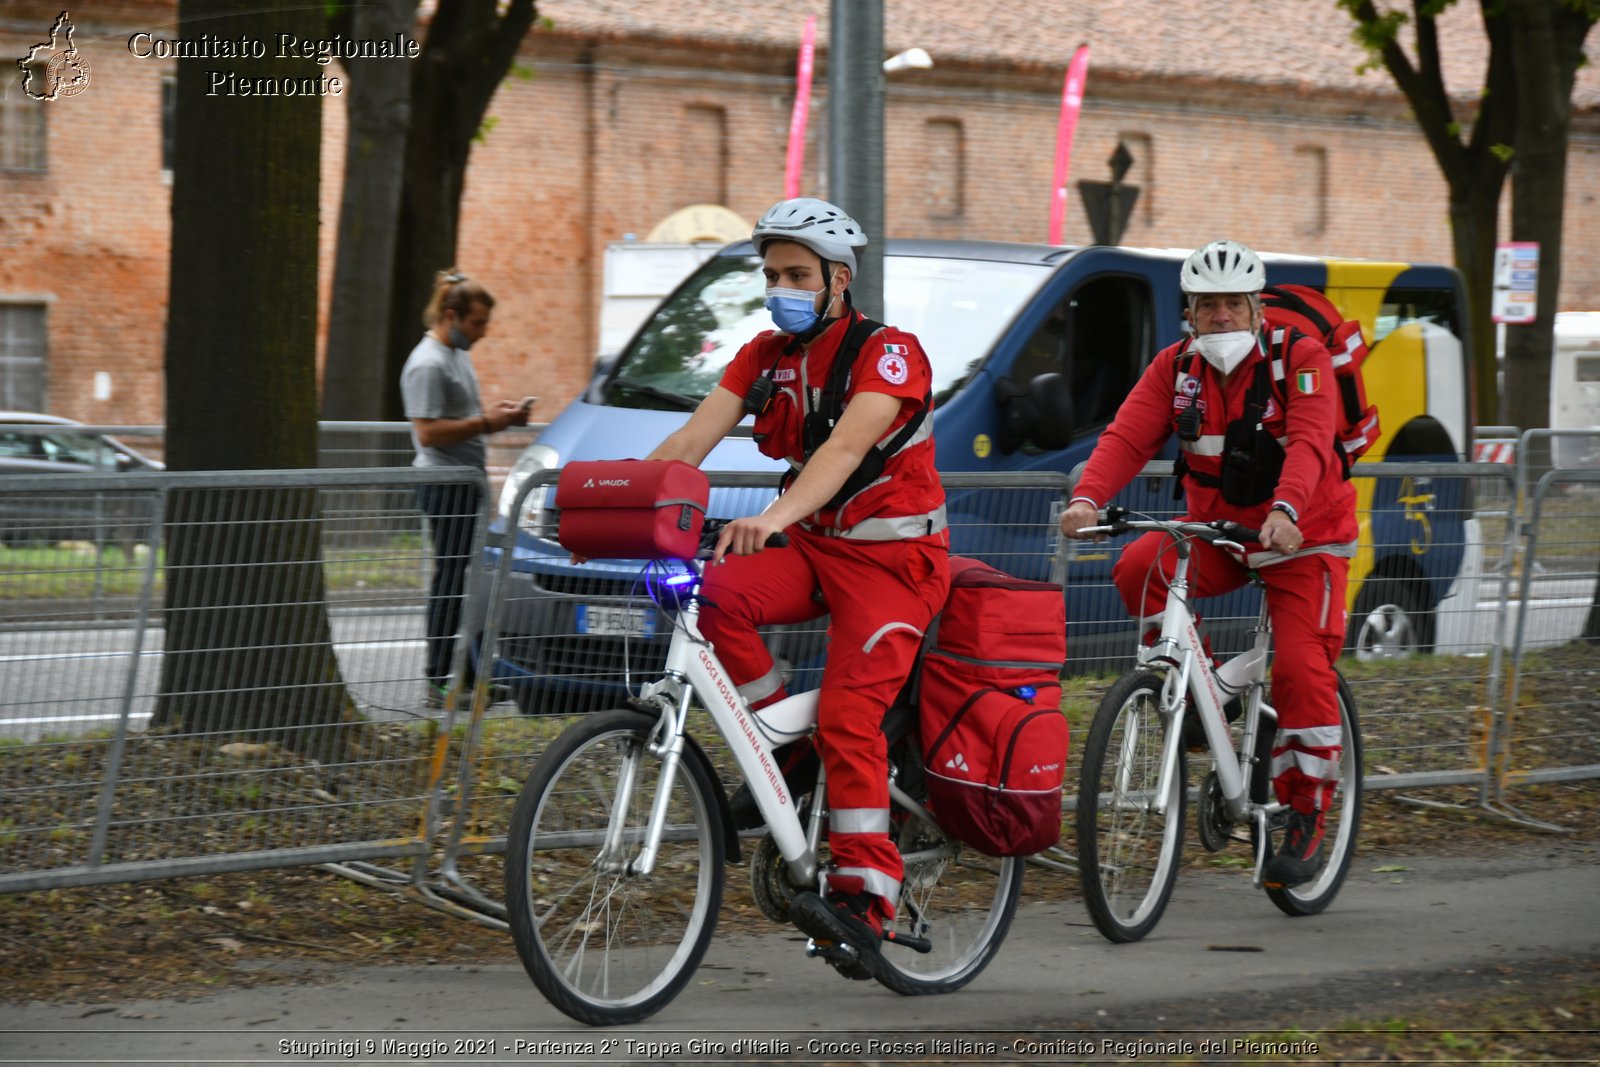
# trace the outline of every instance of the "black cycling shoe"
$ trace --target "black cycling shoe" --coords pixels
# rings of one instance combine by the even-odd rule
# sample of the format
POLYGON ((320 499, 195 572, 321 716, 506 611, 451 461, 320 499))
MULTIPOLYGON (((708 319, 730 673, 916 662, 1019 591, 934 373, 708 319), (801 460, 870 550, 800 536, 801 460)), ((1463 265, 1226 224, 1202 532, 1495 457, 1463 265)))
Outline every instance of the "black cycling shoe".
POLYGON ((1325 813, 1319 812, 1308 815, 1295 810, 1290 812, 1281 846, 1263 867, 1263 884, 1269 888, 1293 888, 1313 879, 1322 862, 1325 813))
MULTIPOLYGON (((793 766, 785 768, 784 777, 790 793, 797 800, 815 788, 820 767, 820 760, 814 748, 808 746, 808 750, 794 757, 793 766)), ((738 831, 754 830, 766 824, 764 818, 747 783, 743 783, 729 796, 729 808, 734 827, 738 831)), ((774 753, 782 764, 790 761, 783 760, 784 748, 780 748, 774 753)))
POLYGON ((881 932, 869 920, 874 899, 864 894, 831 893, 826 900, 816 892, 806 891, 796 895, 790 907, 790 915, 796 927, 810 936, 823 957, 843 975, 857 981, 873 978, 881 962, 881 932), (841 946, 848 946, 848 951, 841 951, 841 946))

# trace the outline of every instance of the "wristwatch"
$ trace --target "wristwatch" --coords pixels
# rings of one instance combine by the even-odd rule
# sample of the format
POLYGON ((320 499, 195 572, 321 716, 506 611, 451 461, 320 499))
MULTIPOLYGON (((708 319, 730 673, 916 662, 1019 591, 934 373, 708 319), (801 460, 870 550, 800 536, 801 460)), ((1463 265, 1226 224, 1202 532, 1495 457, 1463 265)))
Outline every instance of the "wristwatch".
POLYGON ((1284 501, 1279 500, 1272 503, 1270 510, 1278 510, 1284 512, 1290 519, 1293 523, 1298 524, 1298 514, 1296 510, 1293 506, 1284 501))

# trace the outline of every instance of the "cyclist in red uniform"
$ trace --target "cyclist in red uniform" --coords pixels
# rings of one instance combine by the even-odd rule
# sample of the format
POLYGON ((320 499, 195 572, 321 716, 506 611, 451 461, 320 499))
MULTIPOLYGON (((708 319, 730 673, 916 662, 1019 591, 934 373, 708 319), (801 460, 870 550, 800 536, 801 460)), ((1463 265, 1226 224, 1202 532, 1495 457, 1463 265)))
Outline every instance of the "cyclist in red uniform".
MULTIPOLYGON (((1343 644, 1348 567, 1358 538, 1354 490, 1335 451, 1336 393, 1330 354, 1318 340, 1264 329, 1260 295, 1265 283, 1265 269, 1255 252, 1232 241, 1217 240, 1194 251, 1182 266, 1181 280, 1195 337, 1160 351, 1132 390, 1092 454, 1059 525, 1067 537, 1097 523, 1100 509, 1177 433, 1187 517, 1202 521, 1226 519, 1259 529, 1262 549, 1247 558, 1264 582, 1276 647, 1271 679, 1279 722, 1271 765, 1278 800, 1292 807, 1282 843, 1262 872, 1270 886, 1295 886, 1310 880, 1319 866, 1326 809, 1337 781, 1341 749, 1335 661, 1343 644), (1264 360, 1279 385, 1267 390, 1253 388, 1264 360)), ((1174 560, 1163 534, 1148 534, 1126 547, 1112 574, 1129 611, 1159 625, 1174 560)), ((1236 589, 1247 580, 1247 567, 1221 549, 1195 542, 1190 595, 1203 598, 1236 589)))
POLYGON ((778 202, 762 216, 752 235, 768 286, 766 304, 778 328, 747 342, 691 418, 648 457, 698 463, 747 414, 755 413, 754 438, 763 454, 789 462, 785 490, 760 514, 732 521, 722 532, 702 590, 700 625, 744 696, 758 707, 786 696, 781 676, 755 627, 765 624, 796 623, 831 613, 829 653, 822 680, 816 739, 828 785, 831 868, 826 875, 826 897, 801 892, 790 907, 796 925, 820 942, 851 944, 870 970, 878 957, 883 922, 893 916, 903 870, 890 830, 884 715, 908 677, 925 628, 944 602, 949 586, 948 547, 943 490, 933 463, 931 368, 916 336, 888 327, 873 328, 851 304, 848 289, 856 268, 854 249, 868 241, 857 223, 835 206, 811 197, 778 202), (845 380, 830 373, 847 336, 859 348, 845 380), (787 532, 787 547, 763 549, 769 534, 787 532))

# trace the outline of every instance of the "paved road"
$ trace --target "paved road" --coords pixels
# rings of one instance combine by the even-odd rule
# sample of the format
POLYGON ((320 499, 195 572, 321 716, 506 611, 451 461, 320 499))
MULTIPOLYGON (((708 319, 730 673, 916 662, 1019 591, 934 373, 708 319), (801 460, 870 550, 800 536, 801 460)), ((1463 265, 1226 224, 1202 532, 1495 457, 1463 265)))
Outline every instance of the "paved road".
MULTIPOLYGON (((42 736, 91 732, 113 728, 118 720, 132 658, 134 632, 130 627, 76 627, 0 631, 0 735, 30 739, 42 736)), ((404 607, 389 611, 333 611, 331 618, 336 653, 352 693, 364 712, 376 720, 415 716, 422 694, 423 622, 420 608, 404 607)), ((131 719, 135 729, 142 729, 154 707, 165 631, 153 626, 144 635, 140 650, 131 719)))
MULTIPOLYGON (((1483 859, 1361 859, 1333 911, 1297 921, 1282 916, 1237 873, 1186 873, 1156 934, 1137 945, 1113 946, 1098 938, 1077 900, 1022 910, 1000 957, 971 987, 953 996, 904 1000, 875 985, 845 982, 802 954, 796 938, 721 930, 699 975, 675 1002, 645 1025, 597 1032, 572 1023, 542 1000, 517 966, 470 965, 351 970, 331 984, 250 989, 192 1001, 129 1002, 110 1010, 64 1005, 0 1006, 0 1062, 304 1062, 312 1050, 325 1062, 417 1062, 439 1041, 431 1059, 456 1063, 679 1062, 929 1062, 931 1044, 920 1057, 864 1046, 889 1031, 909 1041, 996 1042, 988 1062, 1076 1062, 1084 1057, 1023 1044, 1053 1030, 1187 1030, 1191 1042, 1225 1037, 1225 1030, 1275 1016, 1285 1003, 1330 1004, 1329 1024, 1359 1013, 1381 1018, 1387 998, 1440 981, 1444 975, 1559 960, 1599 961, 1600 850, 1551 839, 1515 855, 1483 859), (543 1040, 596 1042, 594 1055, 549 1054, 514 1044, 543 1040), (787 1043, 787 1054, 755 1056, 733 1052, 733 1041, 754 1039, 787 1043), (724 1042, 723 1055, 693 1052, 694 1039, 724 1042), (485 1048, 448 1055, 454 1041, 487 1041, 485 1048), (642 1042, 679 1043, 679 1051, 655 1052, 642 1042), (382 1055, 383 1041, 400 1042, 393 1055, 382 1055)), ((1304 1025, 1319 1022, 1311 1007, 1304 1025)))

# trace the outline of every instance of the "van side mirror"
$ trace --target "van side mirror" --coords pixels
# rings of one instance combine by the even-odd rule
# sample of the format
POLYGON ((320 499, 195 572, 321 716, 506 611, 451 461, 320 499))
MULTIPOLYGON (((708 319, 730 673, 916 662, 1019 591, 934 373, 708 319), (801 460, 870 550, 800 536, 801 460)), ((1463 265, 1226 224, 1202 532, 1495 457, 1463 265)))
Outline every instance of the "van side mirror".
POLYGON ((1007 455, 1028 442, 1045 451, 1054 451, 1065 447, 1071 441, 1074 414, 1069 385, 1059 373, 1047 373, 1035 377, 1025 389, 1008 378, 998 379, 995 388, 995 398, 1001 409, 1000 450, 1007 455))
POLYGON ((600 388, 616 364, 618 358, 616 354, 597 357, 591 370, 591 376, 585 388, 585 400, 590 403, 597 403, 601 402, 600 388))

